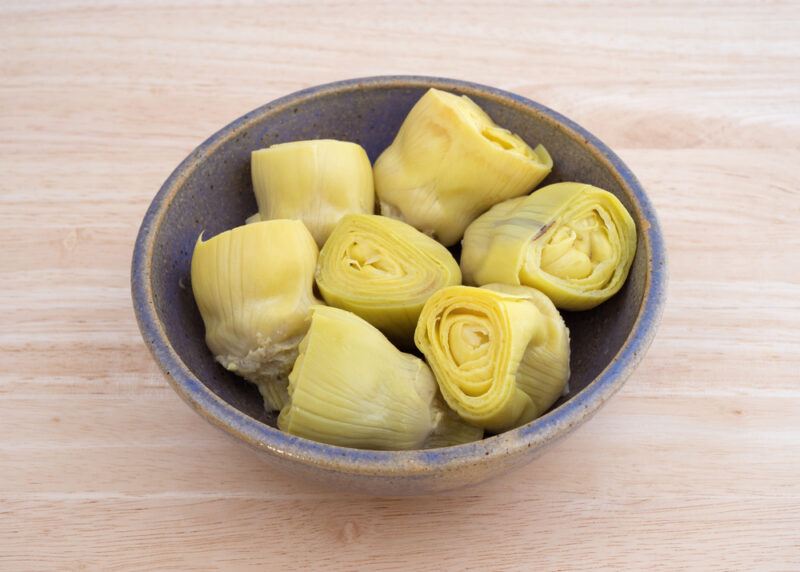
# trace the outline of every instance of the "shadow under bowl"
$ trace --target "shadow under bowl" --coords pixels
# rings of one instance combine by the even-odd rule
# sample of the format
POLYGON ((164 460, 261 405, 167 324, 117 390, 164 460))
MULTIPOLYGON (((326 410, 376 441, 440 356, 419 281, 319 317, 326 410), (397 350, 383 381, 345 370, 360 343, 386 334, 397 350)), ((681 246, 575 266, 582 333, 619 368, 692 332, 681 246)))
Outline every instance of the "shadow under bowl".
POLYGON ((634 175, 604 143, 570 120, 533 101, 494 88, 456 80, 410 76, 389 76, 349 80, 307 89, 279 99, 241 117, 206 140, 178 166, 155 197, 141 225, 132 261, 132 291, 134 308, 144 340, 174 390, 207 421, 251 447, 276 467, 341 488, 377 494, 421 494, 473 484, 531 461, 547 447, 587 420, 625 381, 642 358, 655 333, 665 298, 666 254, 654 209, 634 175), (521 135, 532 146, 542 142, 554 159, 554 169, 541 186, 560 181, 578 181, 601 187, 618 196, 637 224, 638 247, 628 280, 616 297, 588 312, 564 313, 572 341, 570 392, 545 415, 517 429, 470 444, 433 450, 394 452, 349 449, 313 442, 277 431, 274 416, 265 412, 257 388, 219 366, 204 343, 204 327, 190 288, 190 263, 194 244, 202 230, 207 237, 239 225, 257 210, 250 179, 250 151, 287 141, 324 138, 353 141, 363 146, 373 162, 393 139, 407 112, 430 86, 471 97, 501 126, 521 135))

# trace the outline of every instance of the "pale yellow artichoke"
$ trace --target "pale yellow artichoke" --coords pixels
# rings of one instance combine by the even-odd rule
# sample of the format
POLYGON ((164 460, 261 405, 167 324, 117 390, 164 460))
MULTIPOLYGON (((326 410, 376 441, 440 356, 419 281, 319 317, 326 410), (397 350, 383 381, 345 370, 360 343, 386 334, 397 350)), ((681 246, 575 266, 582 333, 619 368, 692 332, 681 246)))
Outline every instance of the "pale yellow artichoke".
POLYGON ((550 297, 557 307, 569 310, 586 310, 594 307, 616 294, 625 282, 635 254, 637 239, 634 221, 620 201, 612 193, 587 184, 565 182, 546 186, 528 196, 512 199, 497 205, 474 221, 467 229, 462 244, 461 266, 465 282, 479 285, 496 282, 535 287, 550 297))
POLYGON ((375 189, 380 202, 381 214, 403 220, 447 246, 457 243, 470 223, 479 215, 496 203, 530 192, 552 169, 552 159, 541 144, 533 150, 518 136, 498 126, 481 108, 468 98, 431 88, 413 107, 404 121, 393 143, 383 152, 374 165, 375 189))
POLYGON ((570 372, 569 332, 560 315, 549 299, 539 291, 527 287, 492 284, 481 288, 458 286, 442 289, 429 298, 422 311, 416 333, 416 344, 428 360, 447 404, 467 422, 494 432, 509 430, 524 424, 545 413, 566 390, 570 372))
POLYGON ((278 144, 252 152, 251 161, 252 182, 259 209, 260 220, 283 219, 298 219, 304 222, 320 248, 340 218, 349 213, 373 213, 375 200, 372 170, 368 157, 364 149, 356 143, 322 139, 278 144))
POLYGON ((413 347, 413 336, 421 308, 429 296, 442 287, 461 283, 461 275, 458 264, 444 246, 405 223, 382 216, 357 214, 344 216, 335 228, 320 253, 316 278, 319 289, 328 304, 351 311, 374 325, 400 347, 413 347))
POLYGON ((429 367, 419 358, 399 351, 374 327, 351 312, 326 306, 315 306, 312 313, 311 324, 307 334, 300 344, 300 353, 289 377, 289 400, 278 417, 278 427, 283 431, 320 442, 347 447, 390 450, 415 449, 459 444, 480 439, 484 431, 463 422, 441 402, 437 394, 437 386, 429 367))
POLYGON ((307 330, 310 307, 317 302, 312 293, 314 273, 318 255, 317 246, 303 223, 295 220, 274 220, 253 223, 224 232, 207 240, 198 239, 192 256, 191 269, 192 290, 206 328, 205 341, 217 360, 227 369, 256 384, 263 395, 266 408, 279 410, 287 400, 288 375, 297 356, 297 346, 307 330))

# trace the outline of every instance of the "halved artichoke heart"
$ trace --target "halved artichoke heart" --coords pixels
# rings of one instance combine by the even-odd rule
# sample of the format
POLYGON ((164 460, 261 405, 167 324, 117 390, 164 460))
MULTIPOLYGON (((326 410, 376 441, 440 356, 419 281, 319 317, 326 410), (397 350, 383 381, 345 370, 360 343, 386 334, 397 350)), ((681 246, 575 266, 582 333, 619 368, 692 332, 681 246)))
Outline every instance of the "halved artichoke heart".
POLYGON ((321 250, 316 278, 319 289, 328 304, 351 311, 378 328, 401 348, 413 347, 413 335, 423 304, 436 291, 444 287, 461 283, 461 273, 457 262, 445 247, 403 222, 376 215, 352 214, 342 218, 321 250))
POLYGON ((611 192, 586 184, 566 182, 546 186, 528 196, 512 199, 497 205, 474 221, 466 231, 462 244, 461 266, 465 282, 478 285, 496 282, 535 287, 548 295, 558 308, 569 310, 585 310, 595 307, 617 293, 626 280, 636 250, 637 240, 635 223, 621 202, 611 192))
POLYGON ((375 328, 351 312, 326 306, 315 306, 312 310, 311 325, 300 345, 300 354, 289 377, 289 401, 278 416, 278 427, 288 433, 328 444, 358 448, 389 450, 402 450, 459 444, 481 439, 483 431, 462 421, 440 401, 435 381, 429 367, 419 358, 399 351, 375 328))
POLYGON ((292 220, 274 220, 240 226, 205 241, 200 237, 195 245, 191 265, 192 289, 206 328, 206 343, 220 364, 257 385, 264 398, 265 407, 270 410, 280 410, 287 400, 288 375, 298 354, 297 346, 307 330, 310 307, 319 302, 312 294, 314 272, 319 250, 303 222, 292 220))
POLYGON ((552 159, 542 144, 532 150, 520 137, 497 125, 482 109, 466 96, 459 96, 431 88, 413 107, 404 121, 393 143, 383 152, 374 165, 375 188, 380 202, 381 214, 403 220, 447 246, 457 243, 472 220, 496 203, 530 192, 552 170, 552 159))
POLYGON ((500 432, 520 426, 545 413, 566 390, 570 372, 569 332, 560 315, 549 299, 539 291, 528 287, 493 284, 481 288, 458 286, 442 289, 432 296, 424 306, 416 333, 416 344, 428 360, 447 404, 468 422, 493 432, 500 432))
POLYGON ((320 248, 339 219, 347 213, 373 213, 375 200, 372 170, 366 151, 356 143, 328 139, 291 142, 273 145, 268 148, 253 151, 251 157, 251 171, 253 187, 259 210, 258 219, 263 221, 274 219, 298 219, 304 222, 320 248))

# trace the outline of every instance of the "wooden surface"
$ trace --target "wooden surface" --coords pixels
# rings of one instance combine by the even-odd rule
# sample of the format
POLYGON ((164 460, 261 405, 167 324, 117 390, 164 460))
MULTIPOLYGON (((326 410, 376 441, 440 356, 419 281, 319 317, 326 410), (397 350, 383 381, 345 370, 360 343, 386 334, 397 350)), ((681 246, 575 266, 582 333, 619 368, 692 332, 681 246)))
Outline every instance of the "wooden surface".
POLYGON ((800 4, 782 2, 647 3, 507 2, 493 7, 482 1, 413 3, 287 2, 222 7, 206 1, 103 3, 4 1, 0 5, 0 339, 0 570, 268 569, 639 570, 799 570, 800 559, 800 4), (129 260, 139 222, 161 183, 191 149, 220 127, 252 108, 294 90, 337 79, 391 73, 442 75, 494 85, 531 97, 568 115, 610 144, 638 175, 657 206, 669 247, 671 282, 663 324, 648 356, 624 389, 593 420, 527 468, 480 487, 431 498, 403 499, 349 497, 277 475, 188 410, 162 379, 140 339, 129 302, 129 260))

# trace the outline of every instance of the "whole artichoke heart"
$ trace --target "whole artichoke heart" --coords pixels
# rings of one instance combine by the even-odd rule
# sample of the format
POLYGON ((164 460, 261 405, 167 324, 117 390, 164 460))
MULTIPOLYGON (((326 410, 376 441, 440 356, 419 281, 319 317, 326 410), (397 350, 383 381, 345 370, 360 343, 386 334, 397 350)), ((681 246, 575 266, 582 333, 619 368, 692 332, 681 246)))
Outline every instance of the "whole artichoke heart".
POLYGON ((322 296, 328 304, 351 311, 371 323, 402 348, 413 347, 413 335, 423 304, 436 291, 444 287, 461 283, 461 273, 457 262, 445 247, 404 222, 377 215, 351 214, 342 218, 320 252, 316 278, 322 296))
POLYGON ((637 242, 635 223, 619 199, 607 191, 587 184, 565 182, 546 186, 528 196, 517 198, 498 204, 473 222, 467 230, 462 243, 461 267, 466 283, 481 285, 496 282, 534 287, 548 295, 558 308, 569 310, 586 310, 594 307, 616 294, 625 282, 635 254, 637 242))
POLYGON ((429 367, 419 358, 399 351, 374 327, 351 312, 327 306, 315 306, 312 311, 311 324, 299 347, 300 353, 289 377, 289 400, 278 417, 278 427, 283 431, 320 442, 347 447, 388 450, 402 450, 453 445, 481 439, 483 431, 465 423, 442 403, 438 395, 437 386, 429 367))
POLYGON ((307 330, 310 307, 318 302, 312 292, 318 249, 311 235, 302 222, 294 220, 273 220, 240 226, 204 241, 201 234, 196 243, 191 262, 191 278, 193 293, 205 325, 207 345, 222 366, 256 384, 264 397, 265 407, 270 410, 279 410, 288 398, 287 390, 288 376, 298 352, 297 346, 307 330))
POLYGON ((251 172, 253 187, 259 210, 259 219, 263 221, 274 219, 298 219, 304 222, 320 248, 340 218, 349 213, 373 213, 375 200, 372 169, 366 151, 356 143, 327 139, 320 139, 277 144, 264 149, 253 151, 251 157, 251 172))
POLYGON ((404 121, 393 143, 380 155, 374 166, 375 189, 380 202, 381 214, 403 220, 447 246, 457 243, 470 223, 479 215, 496 203, 530 192, 552 169, 553 161, 542 144, 532 150, 520 137, 497 125, 482 109, 466 96, 460 96, 431 88, 413 107, 404 121))
POLYGON ((443 289, 434 294, 424 306, 416 333, 416 344, 428 360, 447 404, 467 422, 494 432, 506 431, 524 424, 545 413, 566 390, 570 372, 569 332, 560 315, 549 299, 539 291, 527 287, 493 284, 482 287, 456 286, 443 289))

